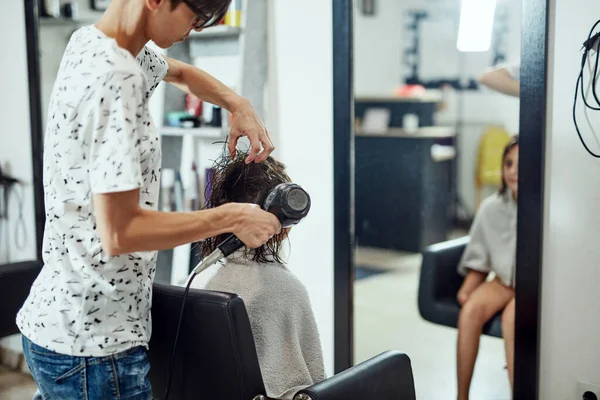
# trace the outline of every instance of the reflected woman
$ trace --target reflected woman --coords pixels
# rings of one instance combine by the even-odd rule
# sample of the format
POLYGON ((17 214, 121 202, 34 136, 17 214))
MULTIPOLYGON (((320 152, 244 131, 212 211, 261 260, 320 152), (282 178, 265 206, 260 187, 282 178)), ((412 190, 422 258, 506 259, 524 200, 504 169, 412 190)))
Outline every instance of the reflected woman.
POLYGON ((505 346, 508 372, 512 388, 514 365, 514 317, 515 303, 514 294, 516 247, 516 229, 518 182, 518 136, 514 136, 504 148, 502 167, 502 184, 498 192, 485 199, 478 211, 470 232, 470 240, 459 264, 458 272, 466 278, 457 295, 461 308, 458 325, 457 362, 458 400, 465 400, 469 398, 469 391, 483 327, 497 312, 502 312, 502 329, 505 346))

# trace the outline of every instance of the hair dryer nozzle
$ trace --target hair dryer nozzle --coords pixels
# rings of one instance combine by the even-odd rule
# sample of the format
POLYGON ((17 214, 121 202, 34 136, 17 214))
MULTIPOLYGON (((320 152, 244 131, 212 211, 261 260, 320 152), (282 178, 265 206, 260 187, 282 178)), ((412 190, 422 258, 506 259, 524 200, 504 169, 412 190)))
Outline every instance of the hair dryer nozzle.
POLYGON ((311 200, 309 194, 299 185, 292 183, 284 183, 275 187, 268 195, 263 205, 263 209, 276 215, 280 222, 282 228, 287 228, 296 224, 306 216, 310 210, 311 204, 311 200))

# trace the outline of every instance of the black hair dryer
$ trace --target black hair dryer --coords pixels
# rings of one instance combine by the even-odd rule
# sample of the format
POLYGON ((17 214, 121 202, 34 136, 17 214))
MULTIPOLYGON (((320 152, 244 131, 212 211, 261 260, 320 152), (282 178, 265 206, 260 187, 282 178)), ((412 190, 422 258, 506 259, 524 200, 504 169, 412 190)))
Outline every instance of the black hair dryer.
MULTIPOLYGON (((279 220, 282 228, 288 228, 300 222, 303 218, 307 216, 311 206, 311 200, 309 195, 303 188, 296 184, 292 183, 282 183, 275 187, 268 195, 263 204, 263 209, 275 215, 279 220)), ((192 276, 198 274, 221 259, 230 255, 244 246, 243 242, 233 234, 226 239, 209 255, 199 262, 192 272, 192 276)))

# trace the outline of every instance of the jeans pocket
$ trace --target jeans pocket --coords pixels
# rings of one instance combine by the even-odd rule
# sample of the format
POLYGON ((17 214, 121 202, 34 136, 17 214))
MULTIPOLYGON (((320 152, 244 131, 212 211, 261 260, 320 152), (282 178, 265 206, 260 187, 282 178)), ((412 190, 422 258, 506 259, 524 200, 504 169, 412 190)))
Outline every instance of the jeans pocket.
POLYGON ((84 360, 69 356, 63 356, 45 355, 32 351, 31 356, 37 375, 39 379, 47 379, 51 380, 55 383, 59 383, 81 372, 85 368, 85 364, 84 360))
POLYGON ((148 375, 149 375, 150 366, 146 352, 141 346, 135 350, 123 355, 115 355, 113 361, 114 374, 118 382, 119 391, 122 398, 127 399, 131 398, 140 399, 151 398, 151 387, 148 375))
POLYGON ((39 379, 50 380, 55 383, 59 383, 75 375, 83 370, 85 366, 83 358, 60 354, 37 345, 29 340, 29 356, 35 370, 35 374, 39 379))

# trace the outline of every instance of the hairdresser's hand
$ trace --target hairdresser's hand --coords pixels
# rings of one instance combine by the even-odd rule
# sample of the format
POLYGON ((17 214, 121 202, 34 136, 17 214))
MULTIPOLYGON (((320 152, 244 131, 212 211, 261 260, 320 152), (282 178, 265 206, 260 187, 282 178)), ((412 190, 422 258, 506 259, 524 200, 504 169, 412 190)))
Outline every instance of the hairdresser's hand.
POLYGON ((233 232, 248 248, 256 248, 261 246, 266 243, 269 239, 281 231, 281 226, 279 220, 272 214, 263 210, 259 206, 252 204, 234 204, 237 210, 238 221, 233 232))
POLYGON ((258 163, 266 160, 275 148, 267 131, 248 100, 239 96, 234 107, 232 107, 232 121, 228 147, 232 159, 235 156, 237 143, 240 137, 247 136, 250 142, 251 147, 249 155, 246 159, 246 163, 254 162, 258 163))

